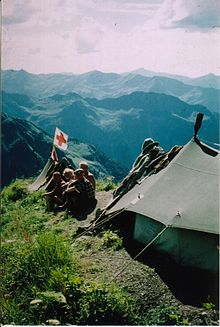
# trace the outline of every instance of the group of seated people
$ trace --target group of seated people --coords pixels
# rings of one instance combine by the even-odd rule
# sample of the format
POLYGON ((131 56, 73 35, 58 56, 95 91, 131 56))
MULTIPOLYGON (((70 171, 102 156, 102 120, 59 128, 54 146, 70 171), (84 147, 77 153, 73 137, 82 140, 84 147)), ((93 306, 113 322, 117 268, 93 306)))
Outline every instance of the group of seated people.
POLYGON ((67 209, 71 214, 76 215, 83 213, 88 213, 94 210, 96 206, 97 202, 95 195, 96 182, 93 174, 89 172, 88 168, 88 164, 85 162, 81 162, 78 169, 75 169, 67 167, 64 169, 62 173, 58 170, 52 171, 52 176, 47 184, 46 188, 47 192, 42 195, 46 198, 48 212, 49 211, 53 211, 56 207, 61 210, 67 209))

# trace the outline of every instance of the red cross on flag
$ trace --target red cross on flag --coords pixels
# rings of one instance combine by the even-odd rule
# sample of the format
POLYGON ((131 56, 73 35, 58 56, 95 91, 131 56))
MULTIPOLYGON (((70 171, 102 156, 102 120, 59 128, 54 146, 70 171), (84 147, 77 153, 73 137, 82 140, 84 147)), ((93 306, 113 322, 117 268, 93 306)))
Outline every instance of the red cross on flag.
POLYGON ((55 132, 53 144, 58 148, 62 150, 66 150, 67 148, 68 135, 62 132, 60 129, 56 127, 55 132))

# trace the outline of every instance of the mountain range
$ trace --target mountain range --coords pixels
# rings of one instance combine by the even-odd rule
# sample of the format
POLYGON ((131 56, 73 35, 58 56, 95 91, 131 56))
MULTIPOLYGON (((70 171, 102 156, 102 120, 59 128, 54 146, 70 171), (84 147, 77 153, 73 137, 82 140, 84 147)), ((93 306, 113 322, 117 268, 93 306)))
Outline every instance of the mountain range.
MULTIPOLYGON (((37 127, 32 123, 22 119, 12 118, 5 114, 2 114, 2 175, 1 186, 3 187, 11 182, 14 178, 29 177, 34 177, 41 171, 49 158, 52 148, 52 138, 41 129, 37 127)), ((127 171, 121 167, 103 153, 97 150, 94 146, 86 144, 75 139, 70 139, 67 152, 65 150, 65 156, 73 167, 78 167, 80 161, 88 161, 90 169, 97 178, 106 178, 110 176, 114 177, 116 181, 119 181, 126 175, 127 171)), ((64 156, 64 152, 62 152, 57 149, 58 158, 60 159, 64 156)))
POLYGON ((56 127, 60 128, 72 138, 76 138, 85 143, 93 144, 98 150, 103 152, 109 157, 127 169, 129 169, 136 157, 140 152, 144 139, 150 137, 159 142, 165 150, 169 150, 172 146, 184 144, 190 140, 193 135, 193 128, 196 116, 198 112, 203 112, 205 116, 203 124, 200 133, 200 137, 214 143, 219 143, 219 114, 211 111, 200 105, 190 105, 173 96, 156 93, 135 92, 115 98, 98 99, 94 98, 85 98, 75 93, 70 93, 63 95, 58 94, 47 97, 31 97, 24 95, 7 93, 3 92, 2 99, 3 112, 14 117, 28 120, 52 136, 56 127))
POLYGON ((101 99, 108 97, 118 97, 124 95, 130 94, 137 91, 160 93, 174 96, 189 104, 201 104, 211 111, 219 112, 220 86, 220 76, 216 76, 211 74, 197 78, 190 78, 182 76, 150 72, 143 69, 140 69, 132 72, 123 74, 109 73, 105 73, 98 71, 93 71, 79 75, 65 73, 53 74, 41 74, 35 75, 22 70, 7 70, 2 72, 2 90, 8 93, 16 93, 40 98, 52 96, 58 94, 77 93, 83 97, 87 97, 101 99))
POLYGON ((197 78, 161 73, 155 73, 142 68, 135 71, 119 74, 94 71, 76 75, 71 73, 53 74, 32 74, 22 70, 10 70, 2 71, 2 108, 3 112, 2 125, 2 176, 3 184, 19 176, 34 176, 42 169, 50 154, 53 135, 56 126, 68 134, 70 139, 68 151, 64 153, 74 166, 78 166, 79 161, 84 160, 88 161, 96 177, 114 176, 117 181, 123 178, 141 151, 142 144, 145 138, 150 138, 160 142, 161 147, 168 150, 175 145, 183 145, 193 137, 195 119, 198 112, 204 112, 203 124, 199 132, 199 138, 210 142, 211 146, 218 147, 219 141, 219 118, 220 76, 210 74, 197 78))

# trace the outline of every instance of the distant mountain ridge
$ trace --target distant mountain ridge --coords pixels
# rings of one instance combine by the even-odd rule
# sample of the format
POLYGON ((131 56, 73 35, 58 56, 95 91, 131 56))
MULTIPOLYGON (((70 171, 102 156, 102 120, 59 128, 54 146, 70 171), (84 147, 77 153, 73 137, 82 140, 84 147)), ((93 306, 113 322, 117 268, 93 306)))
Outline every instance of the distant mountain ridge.
POLYGON ((57 94, 77 93, 83 97, 87 97, 101 99, 108 97, 118 97, 124 95, 130 94, 136 91, 161 93, 174 96, 190 104, 202 104, 211 111, 219 112, 220 96, 220 81, 220 77, 211 74, 200 78, 193 79, 181 76, 155 73, 146 71, 142 69, 129 73, 123 74, 109 73, 105 73, 98 71, 94 71, 78 75, 72 74, 41 74, 37 75, 29 73, 23 70, 18 71, 12 70, 7 70, 2 72, 2 89, 8 93, 16 93, 36 97, 48 97, 57 94))
POLYGON ((132 73, 133 74, 137 74, 149 77, 157 76, 161 76, 166 77, 177 80, 189 85, 210 88, 220 89, 220 76, 210 73, 206 75, 194 78, 173 74, 163 73, 154 72, 147 70, 143 68, 138 68, 140 69, 137 69, 127 73, 128 74, 132 73))
POLYGON ((36 98, 24 96, 24 100, 20 94, 8 94, 4 92, 2 98, 3 112, 17 118, 27 119, 43 129, 52 136, 54 132, 55 127, 59 127, 71 137, 79 139, 86 143, 93 144, 108 156, 117 162, 123 167, 130 168, 134 160, 140 152, 141 146, 145 138, 150 137, 160 142, 161 146, 167 150, 177 144, 182 145, 189 141, 193 135, 193 127, 197 112, 204 112, 205 116, 203 124, 199 135, 204 139, 214 143, 219 143, 219 114, 208 110, 204 107, 199 105, 189 105, 175 97, 169 95, 154 93, 136 92, 116 98, 97 99, 85 98, 75 93, 71 93, 64 95, 56 95, 44 98, 36 98))
MULTIPOLYGON (((2 175, 1 186, 3 187, 11 182, 14 178, 29 177, 34 177, 41 171, 49 158, 52 148, 52 138, 41 129, 26 120, 9 117, 8 115, 2 114, 2 175)), ((108 157, 102 152, 98 151, 95 147, 76 140, 71 140, 70 138, 68 149, 65 153, 58 150, 57 151, 60 160, 64 155, 74 167, 78 167, 79 162, 83 160, 88 162, 91 170, 95 175, 96 177, 105 178, 109 176, 115 177, 115 181, 119 181, 126 175, 127 171, 108 157)))

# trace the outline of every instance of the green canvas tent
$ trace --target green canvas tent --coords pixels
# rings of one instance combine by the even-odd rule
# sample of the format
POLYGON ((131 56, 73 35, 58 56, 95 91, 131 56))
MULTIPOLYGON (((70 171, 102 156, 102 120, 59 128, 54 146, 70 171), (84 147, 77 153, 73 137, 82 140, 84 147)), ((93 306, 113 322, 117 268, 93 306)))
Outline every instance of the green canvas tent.
POLYGON ((218 245, 219 223, 219 152, 209 147, 194 137, 189 143, 184 146, 170 163, 163 169, 157 173, 145 177, 141 180, 130 190, 118 199, 114 200, 113 205, 110 203, 106 208, 106 215, 115 213, 120 210, 134 213, 135 221, 133 235, 134 239, 144 244, 148 244, 154 239, 153 246, 158 250, 169 254, 181 265, 200 268, 211 271, 218 271, 219 265, 219 249, 218 245))

